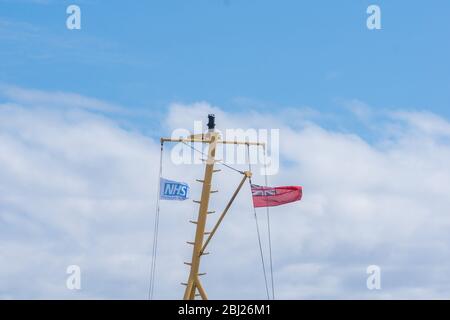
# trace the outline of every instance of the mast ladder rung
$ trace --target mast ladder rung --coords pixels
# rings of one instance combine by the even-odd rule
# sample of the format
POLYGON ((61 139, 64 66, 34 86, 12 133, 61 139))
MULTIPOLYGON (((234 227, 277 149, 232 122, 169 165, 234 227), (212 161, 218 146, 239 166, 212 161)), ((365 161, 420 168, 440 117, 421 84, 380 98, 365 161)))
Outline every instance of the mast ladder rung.
POLYGON ((214 168, 213 173, 221 172, 223 170, 219 169, 215 169, 214 168))
POLYGON ((213 214, 217 211, 207 211, 207 214, 213 214))
POLYGON ((184 262, 185 265, 192 266, 192 263, 186 262, 184 262))
POLYGON ((194 224, 198 224, 198 222, 197 221, 189 220, 190 223, 194 224))
POLYGON ((189 284, 182 282, 181 285, 186 286, 189 284))
POLYGON ((195 243, 190 241, 186 241, 186 243, 190 245, 194 245, 195 243))
POLYGON ((212 233, 210 232, 204 232, 204 235, 210 235, 212 233))
POLYGON ((192 201, 195 203, 200 204, 201 202, 202 201, 194 200, 192 201))
MULTIPOLYGON (((218 159, 213 161, 216 163, 217 162, 222 162, 222 160, 218 159)), ((203 159, 200 159, 201 161, 206 162, 209 160, 205 159, 201 158, 203 159)))
POLYGON ((210 192, 211 194, 220 192, 217 190, 211 190, 210 192))
POLYGON ((204 180, 200 179, 196 179, 197 182, 204 183, 204 180))
POLYGON ((203 276, 207 274, 206 272, 202 273, 198 273, 198 276, 203 276))

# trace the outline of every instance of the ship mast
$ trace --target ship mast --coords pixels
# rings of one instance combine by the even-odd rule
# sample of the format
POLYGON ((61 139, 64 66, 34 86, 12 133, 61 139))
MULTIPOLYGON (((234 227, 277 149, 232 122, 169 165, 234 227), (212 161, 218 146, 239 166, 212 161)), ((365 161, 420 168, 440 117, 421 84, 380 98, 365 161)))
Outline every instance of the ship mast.
POLYGON ((258 142, 236 141, 225 141, 220 138, 219 134, 215 129, 215 116, 211 114, 208 117, 208 132, 204 134, 191 135, 190 137, 186 138, 173 139, 169 138, 161 138, 161 143, 168 142, 196 142, 208 144, 208 152, 206 161, 204 177, 203 180, 196 180, 203 184, 200 201, 193 201, 199 205, 198 216, 196 221, 191 221, 196 227, 195 238, 194 242, 188 242, 188 244, 193 245, 192 257, 191 262, 185 262, 186 265, 190 266, 190 271, 187 283, 183 283, 186 287, 184 294, 184 300, 194 300, 197 295, 206 301, 207 295, 201 283, 199 269, 202 256, 209 254, 205 250, 211 239, 217 230, 240 190, 246 180, 251 178, 252 173, 249 171, 242 171, 243 177, 237 188, 217 221, 211 232, 205 232, 205 229, 208 215, 216 212, 214 211, 209 211, 209 202, 211 193, 218 192, 211 189, 213 174, 219 171, 214 169, 214 165, 219 160, 216 160, 216 148, 218 144, 253 145, 260 146, 264 146, 264 143, 258 142), (205 235, 208 236, 205 241, 205 235))

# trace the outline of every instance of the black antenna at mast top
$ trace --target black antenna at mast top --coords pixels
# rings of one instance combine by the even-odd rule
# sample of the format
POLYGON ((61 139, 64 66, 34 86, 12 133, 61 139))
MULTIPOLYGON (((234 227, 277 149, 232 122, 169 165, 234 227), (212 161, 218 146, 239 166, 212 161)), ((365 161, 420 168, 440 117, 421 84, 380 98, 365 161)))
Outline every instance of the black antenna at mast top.
POLYGON ((214 130, 215 128, 215 115, 213 114, 209 114, 208 117, 208 122, 207 126, 209 130, 214 130))

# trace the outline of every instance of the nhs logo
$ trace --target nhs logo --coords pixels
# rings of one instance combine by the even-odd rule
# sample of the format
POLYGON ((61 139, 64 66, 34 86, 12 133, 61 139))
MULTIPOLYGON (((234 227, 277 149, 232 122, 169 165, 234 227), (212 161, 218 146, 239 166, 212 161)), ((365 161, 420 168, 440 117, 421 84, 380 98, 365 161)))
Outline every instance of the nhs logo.
POLYGON ((173 181, 161 178, 160 183, 160 199, 167 200, 184 200, 188 199, 189 195, 189 185, 185 183, 173 181))

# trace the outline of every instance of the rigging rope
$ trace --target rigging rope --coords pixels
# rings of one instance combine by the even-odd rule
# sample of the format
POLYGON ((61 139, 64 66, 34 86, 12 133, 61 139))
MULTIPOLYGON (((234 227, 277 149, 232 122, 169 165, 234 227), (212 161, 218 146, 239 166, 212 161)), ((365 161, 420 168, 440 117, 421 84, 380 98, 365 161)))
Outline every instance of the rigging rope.
MULTIPOLYGON (((262 246, 260 232, 257 215, 256 210, 256 209, 253 205, 253 210, 255 221, 257 233, 258 243, 259 247, 262 266, 264 275, 265 287, 267 295, 268 301, 270 298, 266 270, 263 251, 262 246)), ((250 157, 249 145, 247 144, 248 161, 249 171, 252 172, 250 157)), ((252 185, 252 181, 250 176, 249 181, 250 187, 250 189, 252 185)))
MULTIPOLYGON (((228 165, 221 160, 217 160, 218 163, 232 170, 241 174, 246 174, 242 171, 237 169, 232 167, 233 166, 228 165)), ((207 153, 206 155, 203 151, 199 150, 191 145, 187 144, 186 142, 182 141, 182 143, 186 145, 192 149, 193 150, 200 153, 201 154, 207 157, 207 153)))
POLYGON ((162 171, 163 149, 163 142, 161 142, 160 154, 159 173, 158 181, 156 207, 154 223, 154 233, 152 251, 152 257, 150 271, 150 281, 149 286, 148 297, 151 301, 153 298, 156 267, 157 248, 158 244, 159 222, 160 210, 160 181, 162 177, 162 171))
MULTIPOLYGON (((275 292, 274 285, 273 268, 272 249, 271 238, 270 217, 270 211, 268 205, 266 208, 267 224, 268 232, 269 250, 270 270, 271 277, 272 295, 273 300, 275 300, 275 292)), ((268 186, 267 164, 266 150, 265 145, 263 145, 264 164, 265 184, 266 189, 268 186)))

